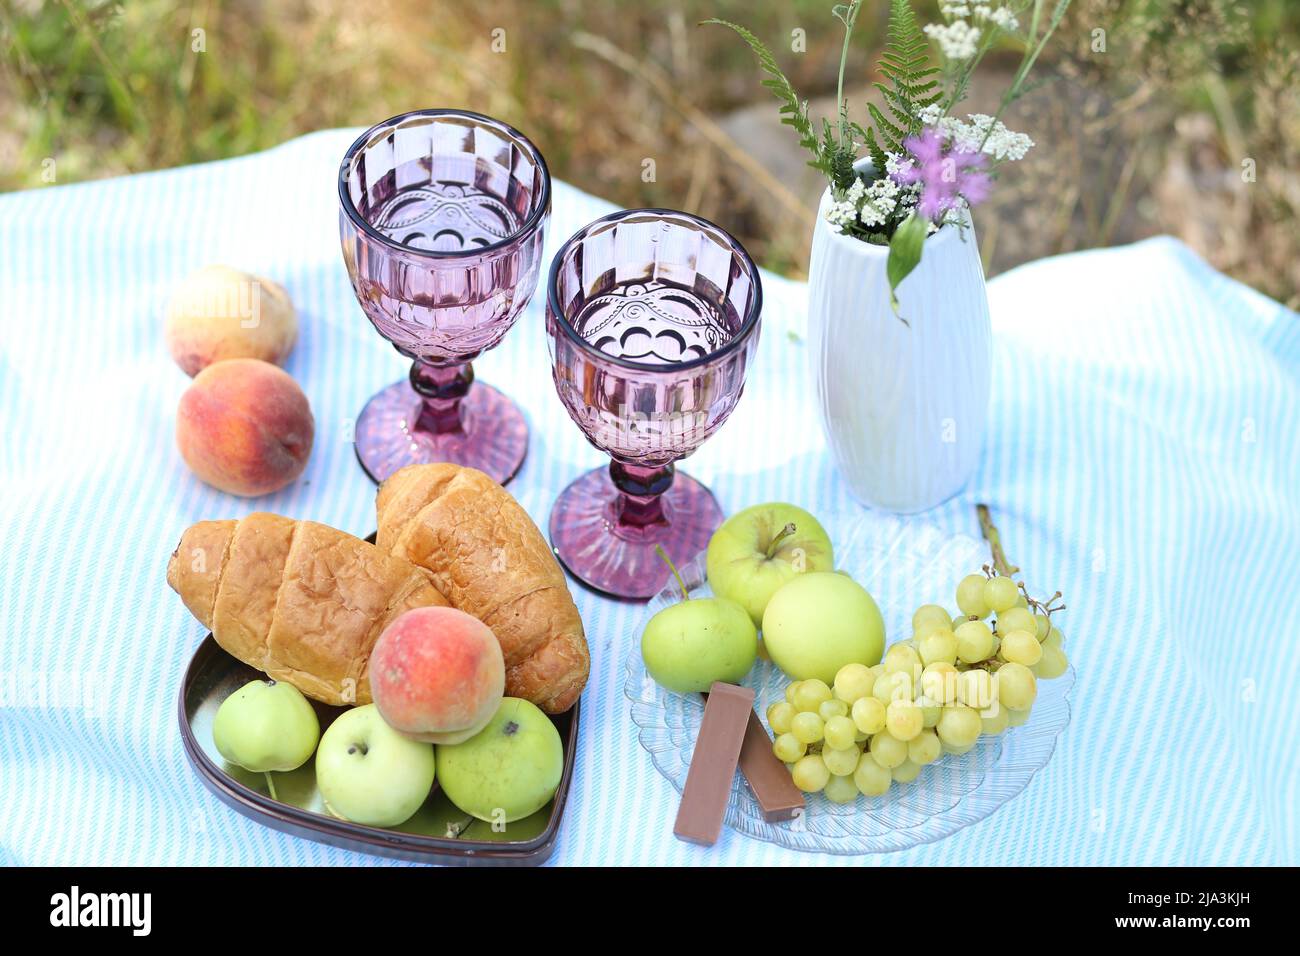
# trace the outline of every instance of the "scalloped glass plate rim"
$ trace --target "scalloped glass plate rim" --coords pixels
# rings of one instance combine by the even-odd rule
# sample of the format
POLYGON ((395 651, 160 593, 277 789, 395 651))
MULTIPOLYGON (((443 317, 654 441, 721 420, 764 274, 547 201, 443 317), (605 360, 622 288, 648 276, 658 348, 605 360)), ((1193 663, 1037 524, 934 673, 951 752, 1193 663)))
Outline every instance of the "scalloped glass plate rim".
MULTIPOLYGON (((1049 727, 1033 718, 1043 716, 1037 708, 1026 725, 1006 731, 1022 743, 1035 743, 1044 749, 1032 765, 1005 766, 1002 756, 1002 737, 981 739, 981 744, 998 749, 978 783, 947 807, 908 826, 891 829, 882 834, 849 834, 838 837, 805 829, 796 831, 788 824, 771 824, 744 807, 755 802, 744 784, 733 787, 725 819, 727 826, 746 836, 797 851, 841 855, 897 852, 944 838, 987 817, 1019 795, 1053 756, 1057 739, 1071 720, 1070 698, 1076 678, 1073 665, 1061 677, 1042 683, 1049 687, 1059 716, 1049 727)), ((638 733, 638 741, 658 771, 680 793, 683 785, 668 758, 681 752, 671 746, 656 746, 655 739, 676 729, 656 722, 652 715, 665 713, 664 697, 681 698, 655 685, 655 699, 647 702, 642 693, 649 679, 641 659, 639 637, 650 617, 678 597, 676 582, 671 579, 647 604, 626 656, 624 689, 638 733)), ((883 531, 892 527, 894 540, 921 529, 944 546, 953 543, 982 550, 986 545, 968 536, 948 534, 914 519, 858 515, 852 528, 836 542, 837 566, 844 567, 843 554, 864 535, 864 524, 875 521, 883 531)), ((702 552, 680 570, 693 597, 711 594, 705 579, 705 556, 702 552)), ((755 684, 754 675, 765 666, 761 659, 744 683, 755 684)))

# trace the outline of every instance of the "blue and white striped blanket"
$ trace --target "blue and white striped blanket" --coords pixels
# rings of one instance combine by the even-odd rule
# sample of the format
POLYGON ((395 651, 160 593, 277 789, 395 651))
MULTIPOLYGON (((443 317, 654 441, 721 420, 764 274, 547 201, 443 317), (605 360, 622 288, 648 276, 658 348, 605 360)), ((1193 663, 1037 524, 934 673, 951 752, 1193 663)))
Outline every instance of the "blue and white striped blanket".
MULTIPOLYGON (((347 443, 348 424, 374 390, 405 375, 406 365, 362 317, 345 274, 337 243, 335 169, 355 131, 329 131, 242 159, 91 184, 58 186, 0 197, 0 639, 0 862, 38 864, 351 864, 377 861, 275 833, 227 809, 203 789, 181 752, 174 707, 179 678, 202 632, 164 582, 165 562, 182 529, 195 520, 266 510, 315 519, 363 535, 374 529, 373 490, 347 443), (288 364, 317 414, 317 445, 303 479, 268 499, 243 501, 204 487, 183 466, 172 440, 176 403, 188 380, 168 358, 160 336, 162 306, 177 278, 209 262, 227 262, 283 281, 301 312, 302 337, 288 364)), ((962 494, 924 517, 950 531, 978 534, 973 502, 990 501, 1015 561, 1068 594, 1067 645, 1078 673, 1072 719, 1050 763, 1011 804, 956 835, 888 858, 910 864, 1300 864, 1297 609, 1300 586, 1300 317, 1215 272, 1177 241, 1158 240, 1044 260, 999 277, 989 285, 996 340, 992 425, 978 472, 962 494)), ((789 853, 730 832, 710 850, 680 844, 670 834, 678 797, 638 744, 623 691, 623 665, 641 610, 576 590, 593 649, 577 772, 554 863, 679 864, 864 863, 789 853)), ((735 416, 685 467, 713 487, 728 512, 764 499, 790 499, 828 518, 857 511, 827 456, 810 396, 802 331, 805 286, 768 275, 762 348, 735 416)), ((533 433, 529 459, 510 489, 540 524, 565 483, 602 460, 570 421, 552 391, 539 295, 501 347, 475 364, 482 379, 500 384, 527 409, 533 433)), ((550 249, 609 205, 557 183, 550 249)))

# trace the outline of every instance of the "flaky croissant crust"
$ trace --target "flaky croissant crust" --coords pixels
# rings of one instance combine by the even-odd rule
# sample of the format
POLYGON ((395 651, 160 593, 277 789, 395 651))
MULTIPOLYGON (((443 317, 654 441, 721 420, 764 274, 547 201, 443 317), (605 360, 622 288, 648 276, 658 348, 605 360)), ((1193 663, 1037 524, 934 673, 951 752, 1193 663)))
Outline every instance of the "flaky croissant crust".
POLYGON ((383 482, 377 494, 378 547, 428 571, 439 591, 457 608, 475 616, 491 628, 500 642, 507 667, 506 694, 528 699, 549 713, 564 712, 578 699, 589 675, 589 654, 581 620, 563 573, 541 533, 516 499, 483 472, 450 464, 408 465, 383 482))
POLYGON ((215 639, 229 653, 272 678, 289 682, 308 696, 332 705, 370 703, 368 668, 370 653, 380 633, 391 621, 410 608, 448 604, 425 571, 362 540, 322 524, 257 512, 240 520, 201 521, 187 530, 169 562, 167 580, 196 618, 211 630, 215 639))

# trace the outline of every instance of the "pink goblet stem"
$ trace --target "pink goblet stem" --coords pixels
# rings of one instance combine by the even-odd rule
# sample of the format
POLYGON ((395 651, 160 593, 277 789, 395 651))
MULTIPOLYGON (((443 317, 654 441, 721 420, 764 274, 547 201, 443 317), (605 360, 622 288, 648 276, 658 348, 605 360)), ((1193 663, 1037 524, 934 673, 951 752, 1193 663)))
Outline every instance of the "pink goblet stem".
POLYGON ((591 470, 566 487, 553 507, 549 528, 553 551, 566 568, 589 587, 620 598, 647 599, 658 592, 671 573, 659 552, 660 547, 677 567, 682 567, 704 548, 725 517, 710 490, 686 474, 676 474, 673 464, 657 467, 631 465, 614 460, 609 467, 591 470))
POLYGON ((652 525, 668 525, 668 519, 664 511, 663 496, 671 487, 674 479, 674 467, 671 463, 658 467, 649 467, 622 463, 614 459, 609 466, 610 477, 619 494, 614 506, 619 525, 635 529, 642 529, 652 525))
POLYGON ((462 403, 474 381, 473 365, 469 362, 437 366, 417 359, 412 365, 410 380, 412 387, 422 400, 422 407, 415 425, 416 429, 439 434, 464 433, 465 427, 462 403))
POLYGON ((527 423, 517 406, 499 391, 484 383, 476 383, 470 362, 436 365, 416 360, 407 379, 388 386, 368 401, 357 422, 355 438, 357 458, 374 481, 381 482, 405 465, 442 462, 476 468, 504 485, 516 474, 526 455, 528 442, 527 423))

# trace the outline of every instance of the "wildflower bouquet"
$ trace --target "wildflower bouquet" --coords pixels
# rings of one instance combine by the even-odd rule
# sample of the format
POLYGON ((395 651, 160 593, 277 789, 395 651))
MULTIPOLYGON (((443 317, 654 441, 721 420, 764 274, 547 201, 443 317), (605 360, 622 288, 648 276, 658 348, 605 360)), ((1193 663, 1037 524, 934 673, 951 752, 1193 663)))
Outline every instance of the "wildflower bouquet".
POLYGON ((1008 130, 999 116, 1023 91, 1027 75, 1068 8, 1070 0, 940 0, 941 22, 920 26, 909 0, 892 0, 886 42, 878 67, 883 80, 874 83, 882 103, 868 103, 869 127, 850 121, 843 89, 848 50, 862 0, 855 0, 832 9, 845 28, 838 78, 836 120, 823 119, 819 129, 809 117, 807 101, 801 100, 766 46, 744 27, 722 20, 705 21, 731 28, 751 47, 768 77, 763 83, 781 101, 782 122, 793 127, 812 156, 809 163, 827 176, 832 200, 824 214, 833 228, 846 236, 889 247, 886 270, 894 312, 898 311, 897 286, 920 263, 925 237, 947 224, 963 228, 968 208, 986 199, 1002 164, 1021 159, 1033 144, 1028 136, 1008 130), (1022 42, 1022 60, 994 115, 972 114, 962 119, 953 112, 965 96, 974 70, 994 45, 1009 37, 1022 42), (870 164, 859 169, 858 158, 864 147, 870 164), (938 66, 931 63, 929 53, 932 42, 938 52, 938 66))

